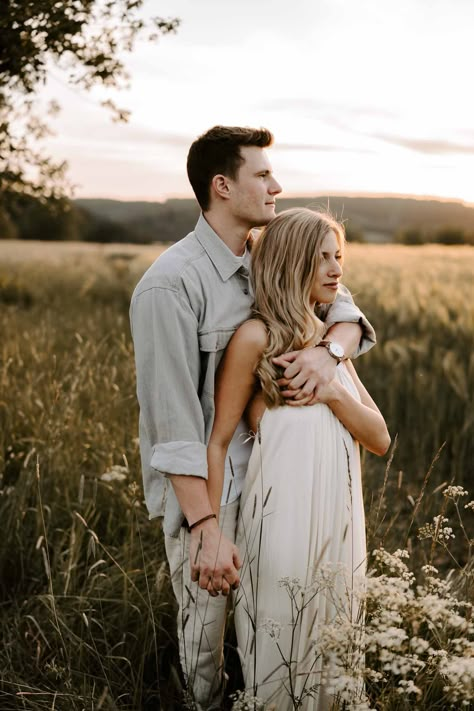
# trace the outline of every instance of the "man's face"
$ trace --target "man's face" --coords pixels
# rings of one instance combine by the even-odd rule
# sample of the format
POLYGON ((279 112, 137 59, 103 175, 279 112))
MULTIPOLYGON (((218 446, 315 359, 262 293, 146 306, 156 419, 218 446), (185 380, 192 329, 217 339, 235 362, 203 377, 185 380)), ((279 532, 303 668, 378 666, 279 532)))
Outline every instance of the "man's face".
POLYGON ((254 145, 240 148, 240 153, 244 161, 241 165, 235 180, 229 180, 230 194, 229 207, 236 219, 248 228, 266 225, 275 215, 275 198, 281 192, 282 188, 273 176, 271 165, 265 150, 254 145))

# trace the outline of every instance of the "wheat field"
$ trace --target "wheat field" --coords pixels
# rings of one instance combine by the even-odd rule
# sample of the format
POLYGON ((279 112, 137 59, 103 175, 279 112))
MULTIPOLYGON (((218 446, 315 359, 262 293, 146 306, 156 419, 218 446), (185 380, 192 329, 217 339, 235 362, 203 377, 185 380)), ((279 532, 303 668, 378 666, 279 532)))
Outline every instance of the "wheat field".
MULTIPOLYGON (((0 650, 0 709, 93 709, 182 709, 172 600, 159 522, 147 520, 140 479, 133 353, 128 323, 128 305, 133 286, 163 246, 109 245, 0 241, 0 313, 1 335, 0 386, 0 610, 3 644, 0 650)), ((473 494, 474 440, 474 247, 415 246, 350 244, 347 251, 344 281, 376 329, 379 344, 355 364, 361 377, 384 414, 395 444, 384 462, 366 453, 363 462, 369 549, 408 550, 413 572, 428 563, 437 567, 447 581, 461 573, 464 599, 472 599, 472 549, 474 510, 465 511, 465 523, 452 523, 455 537, 448 545, 437 533, 423 537, 418 530, 436 515, 456 515, 459 499, 441 494, 446 486, 459 486, 473 494)), ((379 678, 372 694, 373 709, 413 708, 413 704, 389 690, 381 693, 379 678)), ((425 682, 419 708, 448 708, 441 684, 425 682)), ((231 686, 239 683, 230 633, 228 649, 231 686)), ((468 706, 472 697, 451 696, 452 708, 468 706)))

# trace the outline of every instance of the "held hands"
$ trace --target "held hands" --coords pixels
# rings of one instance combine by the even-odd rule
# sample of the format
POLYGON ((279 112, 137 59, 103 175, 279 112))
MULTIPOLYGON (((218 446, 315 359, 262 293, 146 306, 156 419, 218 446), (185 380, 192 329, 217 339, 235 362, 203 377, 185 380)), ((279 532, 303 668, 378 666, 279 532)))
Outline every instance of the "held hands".
POLYGON ((215 519, 212 519, 191 530, 190 551, 191 580, 198 583, 200 588, 207 590, 211 596, 215 597, 221 592, 224 597, 228 595, 231 589, 236 589, 240 583, 240 579, 238 571, 242 565, 237 547, 223 535, 215 519))
POLYGON ((336 371, 336 360, 330 356, 326 348, 316 347, 290 352, 273 359, 274 364, 285 369, 283 377, 277 381, 281 389, 281 393, 286 400, 286 404, 293 406, 311 405, 321 402, 326 402, 335 395, 334 389, 338 382, 334 380, 336 371))

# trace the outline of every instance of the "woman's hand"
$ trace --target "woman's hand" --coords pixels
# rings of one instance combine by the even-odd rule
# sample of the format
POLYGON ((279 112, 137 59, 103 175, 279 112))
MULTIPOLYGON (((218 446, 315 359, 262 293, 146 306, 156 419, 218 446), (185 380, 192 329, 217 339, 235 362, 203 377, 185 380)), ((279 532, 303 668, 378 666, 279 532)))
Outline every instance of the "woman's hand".
POLYGON ((319 385, 316 391, 311 404, 321 403, 328 404, 328 405, 332 402, 337 399, 341 389, 343 387, 339 381, 335 379, 327 383, 319 385))
POLYGON ((281 389, 281 393, 286 400, 286 404, 296 406, 311 404, 319 401, 316 399, 319 388, 325 386, 335 378, 336 361, 325 348, 310 348, 288 353, 273 359, 274 364, 285 369, 283 378, 279 379, 277 382, 281 389))
MULTIPOLYGON (((292 406, 298 406, 313 405, 319 403, 329 404, 335 400, 336 400, 340 391, 341 385, 334 377, 330 382, 319 384, 316 390, 309 395, 304 395, 302 390, 296 391, 293 399, 287 399, 285 404, 292 406)), ((286 387, 285 379, 281 379, 281 386, 286 387)))

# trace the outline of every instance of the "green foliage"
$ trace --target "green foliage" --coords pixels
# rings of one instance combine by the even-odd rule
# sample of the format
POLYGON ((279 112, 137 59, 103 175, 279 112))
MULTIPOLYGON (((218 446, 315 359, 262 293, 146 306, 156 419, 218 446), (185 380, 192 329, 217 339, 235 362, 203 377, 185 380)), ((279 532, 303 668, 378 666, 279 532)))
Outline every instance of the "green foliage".
POLYGON ((362 230, 358 228, 353 226, 349 223, 345 225, 345 230, 346 238, 348 242, 357 242, 362 243, 366 242, 365 236, 362 230))
MULTIPOLYGON (((179 23, 177 19, 154 18, 148 21, 144 20, 142 13, 143 0, 65 0, 59 3, 48 0, 5 0, 0 5, 0 148, 2 162, 0 169, 0 184, 4 204, 0 204, 0 210, 8 208, 8 194, 24 193, 40 197, 60 197, 68 191, 64 163, 55 163, 41 149, 41 140, 48 132, 48 125, 36 114, 34 98, 47 76, 49 66, 54 63, 64 70, 69 81, 86 90, 98 85, 113 87, 122 87, 128 78, 123 58, 125 53, 132 51, 136 41, 140 36, 154 41, 162 34, 176 31, 179 23)), ((126 120, 128 113, 109 100, 103 103, 114 112, 115 120, 126 120)), ((59 109, 54 102, 50 108, 52 114, 59 109)))
POLYGON ((436 230, 429 232, 420 228, 411 228, 400 231, 396 236, 396 243, 408 245, 419 245, 427 243, 435 243, 449 245, 474 244, 473 235, 468 233, 460 227, 452 226, 447 226, 436 230))
POLYGON ((417 228, 410 228, 399 232, 396 236, 396 242, 407 245, 421 245, 427 241, 426 237, 422 230, 417 228))
POLYGON ((449 227, 445 227, 437 231, 434 236, 434 241, 441 244, 452 245, 472 243, 472 237, 468 236, 462 229, 458 228, 449 227))

